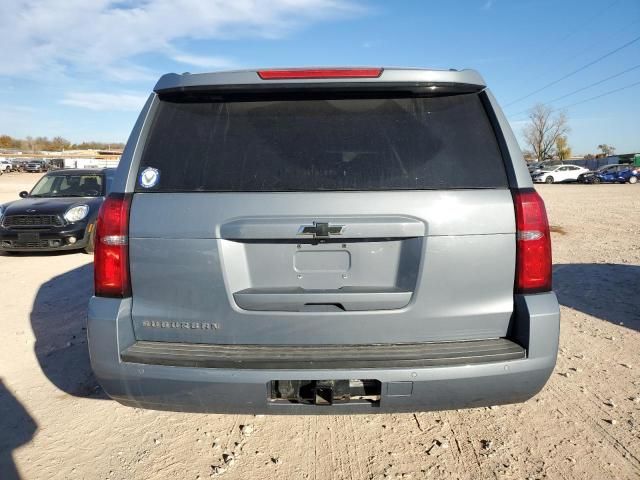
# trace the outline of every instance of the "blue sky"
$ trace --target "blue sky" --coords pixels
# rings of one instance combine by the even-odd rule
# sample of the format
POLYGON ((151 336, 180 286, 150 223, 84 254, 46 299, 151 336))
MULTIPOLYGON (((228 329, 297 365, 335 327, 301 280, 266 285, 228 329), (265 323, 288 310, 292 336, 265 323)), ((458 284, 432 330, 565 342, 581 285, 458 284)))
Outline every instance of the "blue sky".
POLYGON ((627 73, 552 103, 554 107, 566 107, 571 127, 569 142, 576 154, 594 152, 600 142, 614 145, 619 153, 640 151, 640 84, 578 105, 573 104, 640 81, 640 54, 640 0, 499 0, 421 1, 307 0, 233 1, 211 0, 89 0, 14 0, 0 3, 0 132, 16 136, 63 136, 71 140, 125 141, 144 100, 161 74, 168 72, 196 72, 262 66, 345 65, 406 66, 437 68, 474 68, 480 71, 504 108, 519 138, 526 119, 526 110, 535 103, 549 101, 631 68, 627 73), (511 105, 515 101, 630 42, 634 42, 580 72, 511 105))

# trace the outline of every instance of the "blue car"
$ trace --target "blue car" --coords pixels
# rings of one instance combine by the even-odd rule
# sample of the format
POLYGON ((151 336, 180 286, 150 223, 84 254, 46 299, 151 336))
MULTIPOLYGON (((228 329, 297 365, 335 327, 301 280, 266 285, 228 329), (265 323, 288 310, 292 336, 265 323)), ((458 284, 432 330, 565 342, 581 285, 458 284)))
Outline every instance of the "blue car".
POLYGON ((640 174, 640 167, 627 164, 616 164, 614 165, 607 165, 595 171, 582 174, 578 178, 578 182, 583 183, 592 183, 596 184, 601 183, 623 183, 627 182, 632 183, 636 183, 640 174))
POLYGON ((627 182, 631 184, 634 184, 638 182, 640 175, 640 166, 631 166, 628 170, 623 171, 619 173, 619 178, 621 182, 627 182))

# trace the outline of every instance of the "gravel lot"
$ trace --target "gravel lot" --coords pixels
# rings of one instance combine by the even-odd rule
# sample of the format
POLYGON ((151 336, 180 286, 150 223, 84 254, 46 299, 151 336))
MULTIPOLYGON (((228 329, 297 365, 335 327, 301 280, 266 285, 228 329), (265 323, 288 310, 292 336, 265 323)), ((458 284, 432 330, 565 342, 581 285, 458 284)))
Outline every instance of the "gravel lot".
MULTIPOLYGON (((85 332, 86 305, 92 290, 91 256, 81 253, 0 256, 0 317, 3 341, 0 350, 0 477, 34 479, 125 479, 206 478, 279 479, 486 478, 550 478, 627 479, 640 477, 640 185, 543 185, 538 188, 546 202, 554 232, 554 282, 562 307, 561 349, 556 370, 542 393, 524 404, 460 411, 393 415, 288 417, 167 413, 126 408, 106 398, 93 379, 88 362, 85 332)), ((0 203, 16 198, 18 191, 32 187, 38 175, 14 173, 0 176, 0 203)))

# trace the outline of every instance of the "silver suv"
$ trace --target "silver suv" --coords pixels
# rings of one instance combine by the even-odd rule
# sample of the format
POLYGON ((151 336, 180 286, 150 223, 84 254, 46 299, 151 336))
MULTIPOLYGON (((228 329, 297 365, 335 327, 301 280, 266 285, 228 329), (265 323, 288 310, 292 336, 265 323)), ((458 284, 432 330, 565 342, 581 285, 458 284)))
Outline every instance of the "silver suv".
POLYGON ((560 310, 551 285, 550 237, 544 204, 536 192, 512 131, 480 75, 474 71, 362 68, 241 71, 206 74, 167 74, 160 79, 135 125, 98 220, 95 251, 95 296, 91 299, 88 322, 90 355, 95 374, 109 396, 128 406, 181 411, 271 413, 365 413, 464 408, 524 401, 542 389, 556 363, 560 310))

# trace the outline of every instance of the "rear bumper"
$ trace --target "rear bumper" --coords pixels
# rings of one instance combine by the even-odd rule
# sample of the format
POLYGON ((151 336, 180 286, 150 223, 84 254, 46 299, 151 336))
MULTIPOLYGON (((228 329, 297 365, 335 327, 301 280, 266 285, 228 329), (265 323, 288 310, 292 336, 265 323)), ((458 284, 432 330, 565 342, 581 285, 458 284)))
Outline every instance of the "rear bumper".
POLYGON ((311 414, 372 413, 453 409, 521 402, 535 395, 545 384, 555 365, 558 346, 559 324, 559 306, 554 293, 517 296, 515 312, 509 334, 511 339, 527 349, 527 358, 502 361, 422 367, 374 368, 275 369, 263 368, 204 368, 123 362, 121 354, 135 343, 130 316, 130 299, 92 298, 89 310, 88 329, 91 363, 98 380, 109 395, 125 405, 162 410, 221 413, 311 414), (375 406, 367 402, 339 404, 328 406, 269 402, 268 387, 272 380, 299 380, 303 379, 327 380, 332 379, 374 379, 381 382, 380 402, 375 406))

